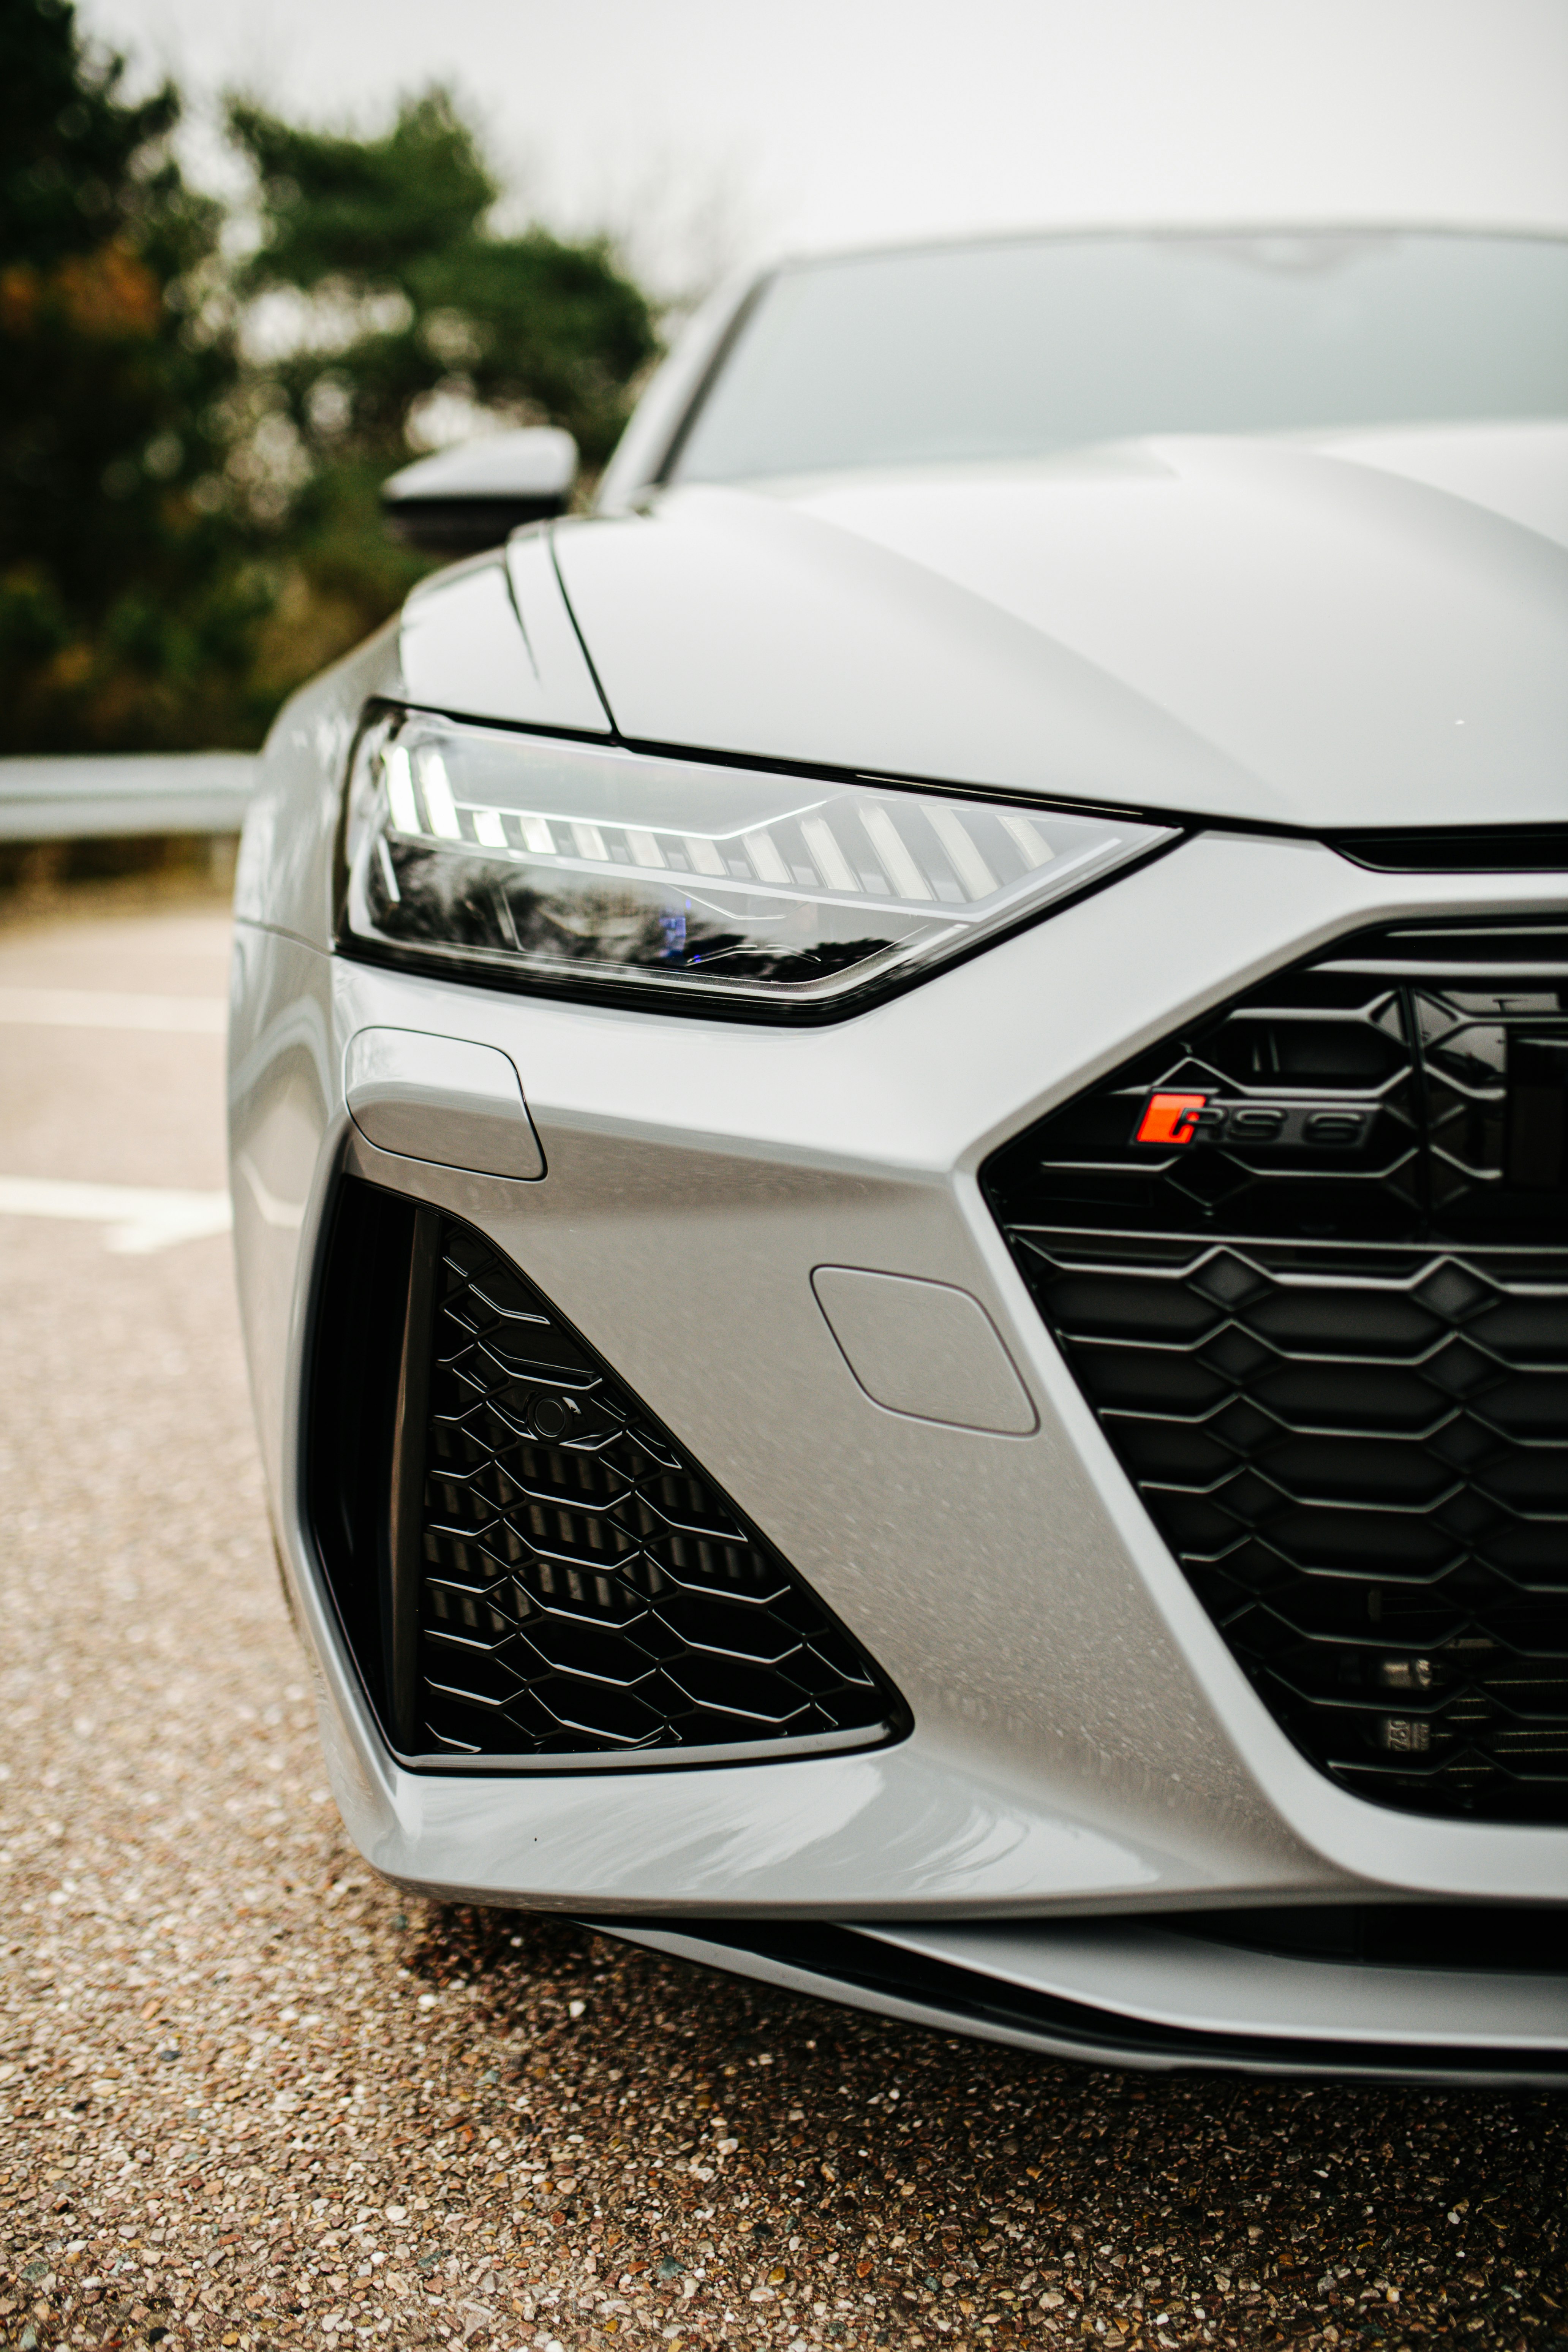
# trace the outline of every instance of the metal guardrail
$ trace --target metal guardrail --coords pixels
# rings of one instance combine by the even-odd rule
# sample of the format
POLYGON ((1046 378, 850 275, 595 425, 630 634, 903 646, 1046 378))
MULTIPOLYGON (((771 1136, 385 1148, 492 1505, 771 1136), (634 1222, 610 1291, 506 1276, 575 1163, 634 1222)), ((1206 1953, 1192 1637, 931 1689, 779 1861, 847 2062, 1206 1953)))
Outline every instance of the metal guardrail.
POLYGON ((153 835, 231 835, 241 830, 258 765, 253 753, 213 752, 0 758, 0 841, 44 842, 153 835))

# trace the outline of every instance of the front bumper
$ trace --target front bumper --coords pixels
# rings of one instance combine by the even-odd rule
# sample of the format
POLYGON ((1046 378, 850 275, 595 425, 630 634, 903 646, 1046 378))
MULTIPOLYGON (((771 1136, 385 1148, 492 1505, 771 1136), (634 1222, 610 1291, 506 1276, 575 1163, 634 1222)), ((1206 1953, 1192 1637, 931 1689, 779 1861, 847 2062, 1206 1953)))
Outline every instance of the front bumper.
POLYGON ((231 1052, 236 1219, 241 1297, 272 1505, 300 1619, 316 1654, 333 1788, 362 1851, 390 1877, 444 1895, 550 1906, 633 1927, 673 1917, 920 1925, 1384 1898, 1523 1903, 1568 1898, 1568 1832, 1405 1817, 1363 1803, 1320 1776, 1270 1720, 1159 1538, 1037 1314, 980 1194, 976 1171, 996 1146, 1200 1009, 1342 931, 1402 914, 1549 910, 1539 879, 1373 876, 1314 844, 1214 832, 901 998, 836 1026, 794 1031, 568 1004, 357 965, 260 924, 239 926, 231 1052), (400 1769, 376 1730, 324 1594, 303 1509, 301 1409, 324 1218, 345 1171, 464 1218, 516 1262, 723 1486, 885 1670, 913 1714, 910 1738, 870 1752, 665 1770, 434 1773, 400 1769), (981 1303, 1022 1377, 1038 1426, 1008 1435, 914 1416, 877 1404, 848 1371, 811 1285, 825 1265, 952 1285, 981 1303), (543 1182, 477 1176, 374 1148, 348 1119, 342 1081, 347 1040, 364 1027, 411 1029, 500 1048, 518 1067, 549 1172, 543 1182))

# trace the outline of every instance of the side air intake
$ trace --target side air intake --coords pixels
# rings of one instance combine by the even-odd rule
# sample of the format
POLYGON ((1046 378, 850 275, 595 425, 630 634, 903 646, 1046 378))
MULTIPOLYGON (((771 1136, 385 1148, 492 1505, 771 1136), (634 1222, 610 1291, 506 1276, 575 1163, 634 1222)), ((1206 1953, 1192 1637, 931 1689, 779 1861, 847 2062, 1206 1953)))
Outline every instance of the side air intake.
POLYGON ((897 1693, 809 1588, 520 1271, 471 1226, 350 1179, 342 1188, 322 1286, 310 1431, 310 1494, 318 1545, 349 1644, 395 1750, 427 1765, 468 1759, 495 1769, 773 1757, 883 1742, 909 1727, 897 1693))

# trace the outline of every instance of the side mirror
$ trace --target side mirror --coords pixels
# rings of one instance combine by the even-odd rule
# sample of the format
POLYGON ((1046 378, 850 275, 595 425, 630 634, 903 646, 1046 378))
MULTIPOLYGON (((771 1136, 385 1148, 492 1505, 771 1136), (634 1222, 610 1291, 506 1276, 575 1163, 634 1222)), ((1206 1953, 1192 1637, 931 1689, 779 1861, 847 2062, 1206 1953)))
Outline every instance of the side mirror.
POLYGON ((531 427, 497 434, 438 453, 399 470, 382 485, 383 511, 394 536, 422 551, 459 555, 498 545, 517 527, 564 512, 578 472, 578 449, 570 433, 552 427, 531 427))

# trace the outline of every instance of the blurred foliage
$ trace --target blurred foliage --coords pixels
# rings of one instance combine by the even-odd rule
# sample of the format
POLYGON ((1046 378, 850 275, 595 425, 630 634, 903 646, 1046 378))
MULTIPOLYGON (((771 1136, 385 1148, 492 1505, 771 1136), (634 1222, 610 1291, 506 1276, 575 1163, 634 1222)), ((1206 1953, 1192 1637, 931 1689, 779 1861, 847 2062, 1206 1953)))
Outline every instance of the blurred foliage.
POLYGON ((0 734, 9 749, 194 741, 231 730, 265 599, 248 572, 246 540, 225 509, 226 402, 238 372, 232 332, 205 313, 204 278, 215 261, 221 223, 217 207, 188 189, 167 147, 180 108, 171 88, 136 104, 121 100, 120 62, 84 58, 68 9, 45 0, 12 0, 0 13, 0 734))
POLYGON ((376 503, 380 481, 423 449, 498 423, 552 422, 574 433, 590 472, 605 462, 658 341, 650 304, 603 242, 564 243, 538 229, 503 238, 487 226, 500 192, 471 130, 439 89, 406 102, 384 136, 359 139, 296 127, 248 102, 230 105, 229 134, 256 173, 256 213, 230 228, 219 205, 188 187, 169 144, 181 110, 172 87, 136 101, 123 95, 123 63, 84 42, 68 0, 5 0, 0 30, 0 751, 252 744, 286 692, 392 613, 424 566, 386 537, 376 503))
POLYGON ((392 462, 405 454, 405 424, 418 403, 437 393, 522 420, 552 421, 574 433, 588 466, 602 466, 624 422, 626 388, 657 347, 649 306, 600 244, 565 245, 540 229, 510 240, 485 233, 484 223, 500 193, 447 94, 436 90, 405 107, 389 134, 359 142, 294 128, 248 104, 230 108, 230 131, 255 164, 262 196, 265 239, 245 274, 251 290, 288 289, 311 295, 348 338, 325 372, 319 353, 302 352, 276 372, 305 441, 392 462))

